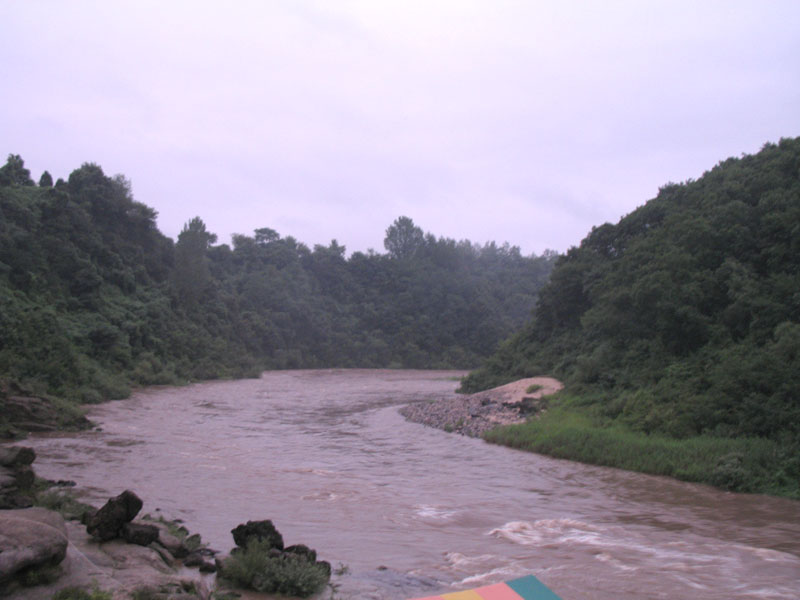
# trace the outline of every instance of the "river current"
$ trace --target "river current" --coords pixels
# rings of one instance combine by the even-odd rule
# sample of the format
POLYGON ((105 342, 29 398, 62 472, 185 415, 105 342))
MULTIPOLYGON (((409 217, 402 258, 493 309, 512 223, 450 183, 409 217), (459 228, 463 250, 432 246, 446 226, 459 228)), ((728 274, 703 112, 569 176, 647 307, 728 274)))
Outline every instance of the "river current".
POLYGON ((146 502, 143 511, 181 519, 213 547, 227 552, 233 544, 230 529, 247 520, 272 519, 288 544, 305 543, 334 565, 347 565, 350 574, 341 578, 338 597, 394 600, 479 586, 533 573, 564 599, 800 599, 800 502, 754 495, 731 494, 703 486, 529 454, 407 422, 397 413, 401 405, 452 395, 460 373, 440 371, 312 370, 267 372, 259 379, 203 383, 177 388, 153 388, 136 392, 130 399, 94 406, 89 415, 102 429, 74 434, 36 435, 25 442, 37 451, 36 471, 42 477, 74 480, 90 501, 98 505, 125 489, 132 489, 146 502))

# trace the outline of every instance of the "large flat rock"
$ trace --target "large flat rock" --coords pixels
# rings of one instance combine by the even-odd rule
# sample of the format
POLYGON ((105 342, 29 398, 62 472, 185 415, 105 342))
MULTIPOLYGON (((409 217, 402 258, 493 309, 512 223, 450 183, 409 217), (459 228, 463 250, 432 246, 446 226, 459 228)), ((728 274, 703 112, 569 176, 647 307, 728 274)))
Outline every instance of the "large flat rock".
POLYGON ((60 514, 43 508, 34 507, 20 510, 0 510, 0 581, 7 581, 20 571, 35 566, 56 565, 62 561, 66 555, 68 540, 66 526, 60 514))
MULTIPOLYGON (((65 560, 59 565, 62 574, 57 581, 33 587, 16 586, 5 596, 0 595, 5 600, 51 600, 56 592, 67 587, 75 586, 90 590, 95 586, 112 594, 113 600, 130 600, 134 591, 144 586, 153 588, 183 580, 194 581, 203 599, 210 596, 208 589, 213 583, 213 577, 205 576, 194 569, 183 568, 179 571, 165 563, 157 551, 151 548, 128 544, 119 539, 107 542, 99 542, 87 533, 84 526, 76 521, 67 521, 66 526, 70 543, 65 560)), ((260 596, 258 600, 271 600, 260 596)))

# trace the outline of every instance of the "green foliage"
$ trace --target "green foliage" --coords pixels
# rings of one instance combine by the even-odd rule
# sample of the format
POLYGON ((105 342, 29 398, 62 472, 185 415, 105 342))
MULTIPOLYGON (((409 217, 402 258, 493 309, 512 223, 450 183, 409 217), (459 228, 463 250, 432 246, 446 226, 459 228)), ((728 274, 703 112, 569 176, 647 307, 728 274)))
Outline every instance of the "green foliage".
POLYGON ((245 549, 234 553, 224 561, 221 573, 222 577, 239 587, 255 590, 264 593, 274 593, 305 598, 310 596, 322 588, 329 581, 329 573, 323 565, 309 561, 305 556, 292 554, 270 552, 270 544, 266 541, 254 539, 249 540, 245 549))
POLYGON ((800 448, 761 438, 726 438, 708 435, 677 439, 664 435, 646 434, 604 417, 587 398, 562 397, 541 417, 524 424, 498 428, 487 433, 484 438, 490 442, 561 458, 672 477, 687 481, 706 483, 734 491, 767 493, 800 498, 800 448))
POLYGON ((178 582, 172 582, 158 586, 141 586, 133 590, 130 596, 132 600, 185 600, 198 599, 202 597, 198 592, 197 587, 194 581, 187 580, 183 580, 178 582))
POLYGON ((112 600, 112 592, 101 590, 95 583, 91 591, 79 586, 72 586, 61 589, 52 596, 52 600, 112 600))
MULTIPOLYGON (((477 364, 527 319, 556 256, 522 257, 517 248, 492 244, 482 246, 426 235, 407 218, 400 218, 387 231, 394 254, 355 253, 347 259, 345 247, 335 241, 310 248, 265 226, 255 230, 254 237, 233 235, 233 247, 219 245, 198 216, 187 223, 175 244, 156 229, 155 211, 133 199, 130 183, 123 175, 106 176, 100 166, 87 162, 54 187, 27 185, 22 159, 13 155, 4 169, 9 182, 0 186, 0 379, 14 384, 24 393, 63 399, 62 407, 128 396, 133 386, 184 383, 190 380, 250 376, 269 368, 374 367, 466 368, 477 364)), ((0 415, 0 430, 12 430, 0 415)))
POLYGON ((42 174, 38 183, 39 187, 53 187, 54 183, 53 184, 53 179, 50 173, 45 170, 42 174))
POLYGON ((241 594, 232 591, 224 590, 214 590, 211 595, 211 600, 236 600, 241 597, 241 594))
POLYGON ((22 585, 26 587, 32 587, 50 584, 58 580, 61 575, 61 569, 57 566, 38 566, 31 567, 23 571, 16 576, 17 581, 22 585))
POLYGON ((24 167, 24 161, 19 155, 9 154, 5 165, 0 168, 0 186, 8 186, 12 185, 25 186, 32 186, 34 183, 30 176, 30 171, 24 167))
MULTIPOLYGON (((463 391, 478 391, 516 378, 547 373, 563 378, 568 388, 594 406, 600 414, 631 431, 682 439, 710 437, 772 440, 782 449, 798 447, 800 437, 800 245, 800 139, 782 139, 778 145, 768 144, 757 155, 725 160, 698 180, 661 187, 659 195, 618 222, 599 226, 557 262, 549 282, 541 291, 532 321, 499 348, 498 352, 462 382, 463 391)), ((717 485, 741 488, 741 480, 752 481, 753 473, 742 475, 742 466, 733 454, 704 470, 717 472, 717 485)), ((783 450, 767 461, 776 472, 791 468, 783 450)))
POLYGON ((180 520, 169 520, 160 515, 154 518, 149 513, 141 517, 145 520, 156 522, 165 525, 169 534, 180 540, 185 548, 191 552, 207 547, 207 543, 203 542, 200 534, 190 534, 189 530, 184 526, 180 520))
POLYGON ((400 259, 412 258, 419 248, 424 247, 424 233, 422 229, 416 226, 410 218, 404 216, 398 218, 386 231, 386 236, 384 242, 384 246, 391 258, 400 259))
POLYGON ((85 513, 96 511, 95 507, 76 499, 73 495, 66 491, 51 490, 47 490, 36 493, 35 505, 59 512, 66 520, 76 520, 80 521, 85 513))
POLYGON ((159 600, 163 597, 160 590, 156 588, 148 586, 142 586, 135 589, 131 594, 131 600, 159 600))

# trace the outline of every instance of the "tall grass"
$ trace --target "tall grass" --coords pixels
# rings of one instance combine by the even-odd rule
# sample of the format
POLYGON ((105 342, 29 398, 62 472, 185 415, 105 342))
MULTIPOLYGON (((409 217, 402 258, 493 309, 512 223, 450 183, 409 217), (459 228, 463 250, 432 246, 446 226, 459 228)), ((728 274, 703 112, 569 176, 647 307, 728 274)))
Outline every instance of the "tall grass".
POLYGON ((702 436, 679 439, 633 431, 621 423, 598 418, 588 409, 580 407, 579 403, 561 400, 541 417, 523 424, 498 428, 488 432, 484 436, 487 441, 515 448, 591 464, 608 466, 652 474, 669 476, 686 481, 705 483, 733 491, 766 493, 800 499, 800 482, 797 477, 798 458, 774 441, 760 438, 733 438, 702 436))

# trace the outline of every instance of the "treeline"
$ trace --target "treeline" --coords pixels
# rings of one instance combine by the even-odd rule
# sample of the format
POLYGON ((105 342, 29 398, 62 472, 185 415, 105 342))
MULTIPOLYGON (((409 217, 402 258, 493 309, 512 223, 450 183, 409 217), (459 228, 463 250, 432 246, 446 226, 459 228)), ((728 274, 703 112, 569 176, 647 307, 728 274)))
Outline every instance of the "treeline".
POLYGON ((168 384, 194 379, 247 375, 274 368, 357 367, 470 368, 478 364, 529 317, 537 292, 548 276, 556 253, 525 257, 514 247, 456 241, 426 234, 407 217, 398 218, 386 231, 386 254, 356 252, 347 258, 344 247, 336 242, 312 248, 265 227, 249 235, 234 235, 232 246, 218 243, 199 217, 188 222, 175 243, 156 228, 156 211, 133 199, 130 183, 122 176, 107 177, 96 164, 86 164, 56 183, 46 171, 36 186, 20 157, 12 154, 0 172, 0 379, 7 386, 82 402, 126 396, 131 385, 168 384))
POLYGON ((465 390, 474 391, 524 376, 550 373, 566 380, 568 393, 602 426, 623 425, 629 430, 681 439, 697 436, 770 439, 776 442, 776 455, 770 459, 777 479, 792 480, 796 494, 800 477, 800 138, 767 145, 756 155, 727 159, 695 181, 663 186, 656 197, 621 220, 594 228, 580 244, 558 260, 549 282, 540 293, 533 319, 463 384, 465 390))

